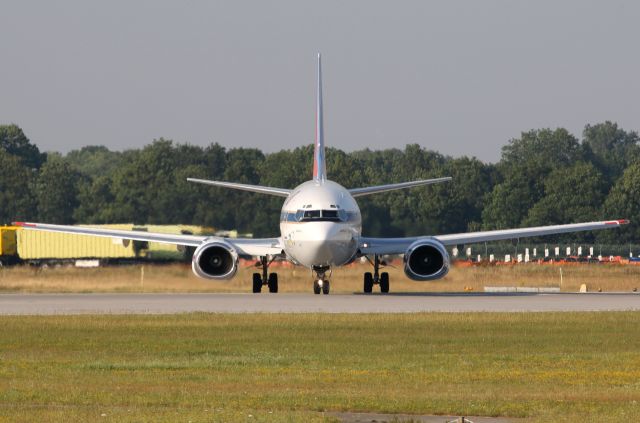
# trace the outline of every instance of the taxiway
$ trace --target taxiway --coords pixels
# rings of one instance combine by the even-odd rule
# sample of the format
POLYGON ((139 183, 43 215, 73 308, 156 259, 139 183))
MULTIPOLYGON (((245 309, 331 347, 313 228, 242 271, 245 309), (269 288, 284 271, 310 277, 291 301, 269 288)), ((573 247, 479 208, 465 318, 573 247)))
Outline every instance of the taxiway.
POLYGON ((545 294, 513 293, 399 293, 383 295, 341 294, 324 295, 302 294, 227 294, 195 293, 191 294, 159 293, 122 294, 0 294, 0 315, 108 314, 168 314, 198 312, 231 313, 397 313, 424 312, 534 312, 557 311, 611 311, 640 310, 640 294, 626 293, 597 293, 579 294, 567 293, 545 294))

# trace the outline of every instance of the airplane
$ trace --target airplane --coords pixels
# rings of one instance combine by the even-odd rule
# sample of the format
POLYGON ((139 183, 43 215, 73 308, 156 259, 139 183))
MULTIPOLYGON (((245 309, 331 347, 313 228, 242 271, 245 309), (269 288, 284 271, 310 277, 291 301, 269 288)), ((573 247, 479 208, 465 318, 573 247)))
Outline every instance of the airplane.
POLYGON ((280 217, 280 237, 259 239, 247 238, 234 239, 211 236, 176 235, 24 222, 13 223, 29 230, 38 230, 164 243, 195 247, 192 262, 192 270, 199 277, 212 280, 227 280, 235 276, 241 256, 259 257, 262 273, 253 273, 253 293, 260 293, 265 285, 271 293, 278 293, 278 274, 269 272, 269 266, 276 260, 285 260, 311 269, 314 275, 313 290, 315 294, 330 294, 330 276, 332 268, 348 264, 361 257, 369 259, 373 266, 373 272, 365 272, 363 276, 363 293, 371 293, 376 284, 382 293, 389 293, 389 274, 380 270, 383 255, 403 255, 405 275, 414 281, 430 281, 443 278, 450 269, 450 258, 447 247, 492 241, 612 228, 627 224, 628 220, 614 220, 466 233, 396 238, 375 238, 363 236, 361 213, 355 198, 379 193, 446 182, 453 178, 447 177, 348 189, 328 179, 326 168, 323 126, 322 75, 321 58, 318 53, 317 73, 316 121, 312 179, 292 189, 188 178, 191 182, 282 197, 284 201, 280 217))

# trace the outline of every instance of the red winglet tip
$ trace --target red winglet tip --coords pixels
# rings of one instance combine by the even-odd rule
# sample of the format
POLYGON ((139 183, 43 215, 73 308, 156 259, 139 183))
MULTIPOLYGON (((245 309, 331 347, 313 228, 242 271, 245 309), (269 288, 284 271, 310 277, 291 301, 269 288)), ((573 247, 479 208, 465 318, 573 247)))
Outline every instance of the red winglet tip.
POLYGON ((35 227, 36 225, 31 223, 25 222, 14 222, 12 223, 14 226, 25 227, 35 227))
POLYGON ((618 220, 617 220, 605 222, 605 224, 610 225, 625 225, 630 223, 629 220, 625 219, 620 219, 618 220))

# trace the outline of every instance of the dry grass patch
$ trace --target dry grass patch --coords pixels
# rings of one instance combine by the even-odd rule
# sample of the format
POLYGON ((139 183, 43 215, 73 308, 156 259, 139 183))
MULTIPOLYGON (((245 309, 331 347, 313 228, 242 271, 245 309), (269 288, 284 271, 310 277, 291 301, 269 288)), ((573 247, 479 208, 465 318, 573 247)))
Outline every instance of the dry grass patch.
MULTIPOLYGON (((192 273, 189 265, 182 264, 144 265, 114 266, 92 269, 80 269, 72 267, 57 267, 41 268, 22 266, 0 269, 0 291, 9 292, 251 292, 251 273, 259 269, 249 266, 242 266, 235 278, 229 281, 208 281, 197 278, 192 273)), ((432 282, 417 282, 407 279, 402 269, 402 264, 398 263, 395 267, 385 268, 390 274, 392 292, 458 292, 469 288, 475 291, 482 291, 485 286, 514 286, 559 287, 564 291, 577 292, 581 284, 586 283, 590 290, 617 291, 630 291, 634 288, 640 288, 640 266, 608 264, 584 264, 550 265, 528 264, 501 266, 454 267, 444 279, 432 282), (560 268, 564 275, 560 286, 560 268)), ((361 292, 362 288, 362 274, 372 268, 367 264, 356 264, 335 269, 332 278, 332 292, 337 293, 361 292)), ((311 292, 312 275, 308 269, 297 267, 273 267, 280 275, 280 292, 311 292)))

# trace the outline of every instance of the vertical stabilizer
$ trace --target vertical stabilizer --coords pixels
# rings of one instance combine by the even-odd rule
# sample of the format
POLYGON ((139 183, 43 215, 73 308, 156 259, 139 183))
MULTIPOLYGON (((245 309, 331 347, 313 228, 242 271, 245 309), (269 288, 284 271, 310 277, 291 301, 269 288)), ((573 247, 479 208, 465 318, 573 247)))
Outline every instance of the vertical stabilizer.
POLYGON ((313 179, 320 182, 324 182, 326 179, 326 173, 325 154, 323 130, 323 114, 322 91, 321 57, 318 53, 317 87, 316 132, 314 154, 313 179))

